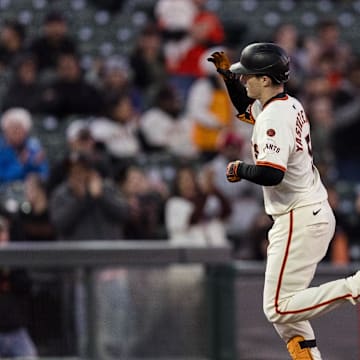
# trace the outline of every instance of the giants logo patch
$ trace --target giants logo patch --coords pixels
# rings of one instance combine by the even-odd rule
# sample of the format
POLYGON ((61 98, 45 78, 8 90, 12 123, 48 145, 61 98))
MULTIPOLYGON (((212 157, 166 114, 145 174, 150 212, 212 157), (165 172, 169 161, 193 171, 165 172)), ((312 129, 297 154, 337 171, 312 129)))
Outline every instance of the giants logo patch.
POLYGON ((268 129, 266 132, 267 136, 271 137, 275 136, 276 133, 274 129, 268 129))
POLYGON ((279 153, 280 151, 280 149, 272 139, 267 139, 267 140, 263 149, 263 152, 269 154, 279 153))

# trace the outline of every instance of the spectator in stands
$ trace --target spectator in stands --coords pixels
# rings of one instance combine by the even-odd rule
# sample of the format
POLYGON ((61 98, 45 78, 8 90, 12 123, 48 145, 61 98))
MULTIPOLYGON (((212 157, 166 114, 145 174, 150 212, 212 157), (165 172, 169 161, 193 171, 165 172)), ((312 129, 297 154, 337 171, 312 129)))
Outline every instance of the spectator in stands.
POLYGON ((14 65, 14 73, 8 88, 4 96, 2 109, 6 110, 13 107, 22 107, 32 113, 39 113, 43 111, 42 98, 43 89, 39 81, 37 64, 35 58, 30 54, 24 54, 18 58, 14 65))
POLYGON ((343 89, 347 95, 347 99, 344 95, 341 102, 334 104, 334 117, 333 142, 335 155, 336 167, 338 171, 339 179, 355 182, 360 182, 360 169, 359 165, 360 143, 358 136, 360 129, 360 57, 348 70, 345 81, 343 85, 343 89))
POLYGON ((50 219, 48 195, 47 197, 45 182, 36 174, 30 174, 25 181, 25 201, 21 204, 18 215, 20 224, 22 228, 24 236, 24 240, 31 241, 51 241, 56 239, 56 231, 50 219))
POLYGON ((50 171, 49 177, 46 183, 48 194, 51 194, 56 187, 66 180, 68 168, 68 162, 70 154, 74 152, 80 152, 85 154, 92 159, 92 161, 103 178, 112 178, 113 173, 111 165, 110 159, 106 152, 98 146, 92 134, 89 121, 78 119, 71 122, 66 131, 67 148, 65 156, 52 164, 50 171))
POLYGON ((0 32, 0 73, 6 69, 11 69, 15 62, 18 56, 24 51, 24 47, 25 35, 26 35, 24 26, 19 23, 15 20, 6 20, 2 25, 0 32))
POLYGON ((103 110, 102 98, 99 91, 92 85, 86 81, 80 65, 79 58, 74 54, 62 54, 58 56, 57 71, 57 76, 48 86, 44 93, 43 99, 45 111, 60 118, 75 114, 84 115, 95 115, 100 114, 103 110))
POLYGON ((216 71, 206 59, 215 51, 222 51, 222 48, 212 48, 203 54, 201 60, 201 64, 203 71, 207 75, 196 80, 192 85, 189 91, 186 107, 186 115, 192 123, 192 140, 193 144, 204 160, 209 160, 215 156, 218 152, 217 145, 217 140, 220 133, 225 130, 233 127, 233 123, 235 118, 234 109, 228 97, 224 82, 216 71))
POLYGON ((302 44, 298 28, 292 23, 284 22, 279 25, 276 29, 272 37, 272 40, 284 49, 291 58, 290 70, 292 75, 287 85, 287 91, 293 95, 297 95, 302 88, 303 84, 303 80, 307 70, 309 60, 307 53, 302 44))
POLYGON ((193 244, 203 246, 228 245, 228 240, 226 235, 225 222, 231 212, 231 208, 230 204, 224 195, 216 186, 214 180, 214 173, 209 169, 202 169, 198 178, 196 170, 189 166, 184 166, 179 168, 174 179, 172 195, 167 200, 165 206, 165 226, 171 242, 176 245, 189 245, 193 244))
POLYGON ((245 154, 244 144, 245 140, 240 132, 235 132, 235 130, 229 130, 220 134, 217 145, 218 153, 210 162, 206 162, 204 166, 210 168, 214 175, 215 186, 222 192, 231 206, 232 211, 225 223, 227 236, 231 241, 238 257, 251 259, 254 255, 253 251, 254 249, 253 239, 250 235, 256 218, 260 216, 262 212, 262 200, 263 202, 262 191, 256 185, 249 182, 239 182, 235 184, 229 183, 224 175, 226 171, 227 164, 235 159, 244 158, 245 154))
POLYGON ((189 31, 193 22, 196 12, 196 8, 194 3, 190 0, 157 0, 154 9, 154 14, 158 25, 166 41, 167 40, 179 40, 185 37, 189 31))
POLYGON ((123 238, 122 229, 122 224, 129 214, 130 208, 119 192, 111 181, 102 177, 89 157, 79 152, 74 152, 69 159, 69 167, 67 179, 54 190, 51 196, 50 203, 50 211, 51 219, 57 231, 59 239, 64 240, 114 240, 123 238))
POLYGON ((129 96, 127 95, 120 95, 112 99, 108 105, 106 113, 107 117, 105 118, 98 118, 93 121, 91 125, 91 130, 95 140, 100 143, 104 144, 105 148, 113 160, 115 164, 125 159, 134 159, 142 152, 141 143, 139 139, 138 130, 139 125, 138 120, 138 114, 135 109, 129 96))
POLYGON ((141 111, 143 109, 143 105, 141 95, 138 89, 133 86, 130 66, 126 57, 116 55, 108 58, 100 67, 100 72, 97 76, 96 82, 99 86, 104 102, 106 105, 118 96, 124 95, 128 95, 131 99, 133 105, 137 111, 141 111))
POLYGON ((168 189, 164 182, 160 184, 154 184, 146 172, 140 166, 130 165, 125 171, 123 177, 119 182, 119 189, 126 199, 136 211, 131 214, 125 221, 123 226, 125 239, 136 240, 146 239, 151 240, 156 240, 163 236, 164 223, 163 220, 163 212, 164 202, 168 195, 168 189))
MULTIPOLYGON (((207 9, 207 0, 190 0, 192 1, 182 2, 182 10, 185 4, 188 9, 187 14, 183 13, 184 17, 183 22, 183 35, 179 37, 175 31, 175 36, 171 36, 169 41, 165 36, 164 48, 167 68, 170 75, 170 79, 181 92, 182 99, 186 100, 189 88, 194 80, 204 75, 201 60, 204 53, 208 48, 223 44, 225 37, 223 26, 217 14, 207 9)), ((160 27, 167 31, 165 35, 169 34, 168 29, 173 30, 170 18, 175 16, 179 22, 179 19, 182 13, 176 10, 177 5, 175 1, 171 1, 172 5, 170 7, 170 1, 160 0, 157 5, 158 22, 160 27)), ((169 35, 173 35, 171 31, 169 35)))
POLYGON ((44 150, 38 140, 30 135, 32 124, 31 114, 26 110, 22 108, 11 108, 2 114, 1 121, 1 129, 3 134, 0 139, 0 183, 7 183, 19 180, 23 180, 31 173, 38 173, 42 179, 46 179, 48 175, 48 164, 44 150))
POLYGON ((191 141, 191 131, 190 122, 182 113, 181 101, 175 88, 170 85, 163 85, 158 91, 154 100, 154 106, 142 113, 139 120, 141 137, 143 141, 143 146, 147 153, 166 152, 174 156, 180 156, 191 158, 195 157, 196 153, 195 149, 191 141))
POLYGON ((238 259, 246 260, 250 260, 265 261, 267 256, 268 240, 268 233, 271 227, 273 222, 267 214, 263 211, 263 212, 258 214, 258 216, 254 218, 249 230, 248 235, 249 242, 247 249, 242 248, 237 250, 235 256, 238 259))
MULTIPOLYGON (((37 354, 37 350, 28 330, 30 313, 29 313, 31 286, 31 280, 26 270, 22 269, 16 269, 10 270, 6 267, 0 267, 0 315, 1 319, 0 324, 0 358, 34 358, 37 354)), ((7 220, 0 216, 0 247, 5 246, 10 240, 8 225, 7 220)))
POLYGON ((316 164, 324 179, 333 180, 335 173, 334 165, 333 136, 335 121, 334 107, 330 96, 318 96, 311 99, 307 106, 308 110, 308 115, 312 128, 312 144, 313 142, 312 152, 316 164))
MULTIPOLYGON (((341 87, 344 77, 353 61, 353 52, 348 43, 341 40, 340 35, 340 28, 338 22, 332 19, 325 19, 319 23, 315 36, 307 36, 304 40, 304 47, 306 51, 308 59, 308 64, 307 73, 308 77, 323 77, 327 83, 328 91, 332 93, 336 92, 341 87)), ((304 84, 304 90, 306 96, 308 91, 312 89, 307 84, 304 84)))
POLYGON ((29 50, 35 55, 39 68, 41 72, 45 70, 55 71, 58 63, 59 57, 64 54, 73 54, 77 53, 77 45, 69 34, 68 25, 64 16, 61 12, 52 11, 47 14, 44 20, 41 30, 42 30, 41 34, 36 36, 30 41, 29 50))
POLYGON ((345 266, 349 264, 351 258, 350 249, 350 240, 348 232, 347 223, 344 213, 341 208, 341 199, 337 190, 336 186, 332 185, 328 185, 328 194, 329 202, 334 212, 336 219, 336 225, 334 237, 330 244, 328 251, 324 260, 329 262, 337 266, 345 266))
POLYGON ((156 25, 152 24, 148 24, 142 29, 137 38, 134 48, 130 54, 130 63, 133 74, 133 82, 135 87, 140 91, 142 98, 143 108, 147 109, 154 104, 153 100, 160 87, 167 81, 167 74, 165 64, 165 58, 163 50, 161 33, 156 25))
POLYGON ((341 39, 341 33, 339 25, 337 21, 333 19, 325 19, 321 21, 320 20, 315 38, 315 51, 313 52, 312 71, 316 72, 322 59, 325 57, 333 59, 333 67, 329 75, 331 82, 335 85, 344 74, 353 61, 353 52, 349 44, 341 39))

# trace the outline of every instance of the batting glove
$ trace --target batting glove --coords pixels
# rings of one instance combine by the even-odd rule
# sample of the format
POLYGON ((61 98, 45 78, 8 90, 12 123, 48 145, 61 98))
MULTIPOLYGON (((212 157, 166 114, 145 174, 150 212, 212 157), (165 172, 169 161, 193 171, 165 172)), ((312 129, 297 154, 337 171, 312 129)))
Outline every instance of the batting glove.
POLYGON ((236 161, 231 162, 227 165, 226 174, 227 180, 230 182, 239 182, 241 179, 239 175, 238 174, 239 167, 242 162, 243 161, 238 160, 236 161))
POLYGON ((222 51, 221 52, 217 51, 218 52, 215 52, 210 55, 212 57, 207 58, 208 61, 211 62, 215 65, 217 72, 219 72, 225 79, 230 78, 232 74, 229 69, 231 64, 227 55, 222 51))

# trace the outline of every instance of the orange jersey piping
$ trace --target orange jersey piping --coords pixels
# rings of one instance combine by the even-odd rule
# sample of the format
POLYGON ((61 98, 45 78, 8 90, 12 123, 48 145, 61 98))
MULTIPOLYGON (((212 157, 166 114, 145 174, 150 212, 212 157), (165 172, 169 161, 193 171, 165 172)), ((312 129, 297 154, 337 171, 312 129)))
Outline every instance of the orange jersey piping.
POLYGON ((268 105, 273 102, 276 101, 280 100, 283 101, 288 99, 288 95, 286 94, 282 97, 275 97, 268 102, 264 105, 263 109, 268 105))
POLYGON ((262 166, 266 166, 278 169, 284 172, 286 172, 286 168, 280 165, 265 161, 258 161, 257 160, 256 165, 262 166))

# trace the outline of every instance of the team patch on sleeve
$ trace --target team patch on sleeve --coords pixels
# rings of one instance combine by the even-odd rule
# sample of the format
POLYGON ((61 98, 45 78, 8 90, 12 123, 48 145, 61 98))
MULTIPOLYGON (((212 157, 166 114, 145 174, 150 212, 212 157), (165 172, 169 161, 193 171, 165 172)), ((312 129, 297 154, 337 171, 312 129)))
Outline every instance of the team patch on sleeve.
POLYGON ((280 152, 280 148, 275 142, 273 139, 267 138, 265 144, 263 148, 263 152, 269 154, 279 153, 280 152))

